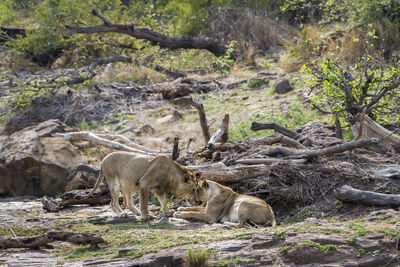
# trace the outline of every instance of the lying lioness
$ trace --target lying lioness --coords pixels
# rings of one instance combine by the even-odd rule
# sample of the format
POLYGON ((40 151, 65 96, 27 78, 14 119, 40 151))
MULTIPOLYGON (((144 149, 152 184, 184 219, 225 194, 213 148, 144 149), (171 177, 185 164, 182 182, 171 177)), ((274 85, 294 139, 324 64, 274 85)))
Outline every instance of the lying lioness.
POLYGON ((166 156, 146 157, 132 153, 124 152, 115 152, 106 156, 102 161, 99 176, 96 185, 86 197, 91 196, 99 186, 105 177, 111 193, 112 198, 110 204, 113 211, 121 217, 125 217, 127 213, 123 213, 118 200, 120 192, 122 191, 124 202, 124 206, 137 215, 141 215, 142 219, 149 219, 148 204, 149 197, 151 191, 155 194, 161 205, 162 209, 166 214, 171 215, 165 197, 165 193, 173 193, 176 197, 188 199, 191 202, 197 201, 197 192, 195 189, 197 186, 196 176, 166 156), (140 211, 132 202, 132 193, 139 192, 140 211))
POLYGON ((199 200, 204 203, 207 202, 207 206, 181 207, 174 213, 174 217, 177 217, 187 219, 192 218, 206 221, 209 223, 221 222, 227 225, 237 227, 241 227, 248 221, 258 225, 264 225, 269 224, 275 227, 276 223, 274 213, 271 207, 264 201, 258 198, 246 195, 236 193, 230 188, 209 180, 203 180, 199 182, 198 195, 199 200))

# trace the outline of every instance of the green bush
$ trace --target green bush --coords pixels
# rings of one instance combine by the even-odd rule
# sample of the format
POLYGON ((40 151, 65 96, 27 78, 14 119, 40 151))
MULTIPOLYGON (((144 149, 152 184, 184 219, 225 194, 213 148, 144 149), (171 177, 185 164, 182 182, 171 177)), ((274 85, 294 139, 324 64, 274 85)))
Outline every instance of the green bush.
POLYGON ((382 119, 389 120, 391 119, 400 120, 400 77, 399 58, 394 58, 393 62, 385 62, 382 52, 376 52, 374 45, 374 41, 377 37, 374 30, 370 30, 367 34, 366 40, 353 40, 357 42, 364 42, 365 46, 365 53, 355 65, 347 65, 332 58, 326 57, 322 57, 322 63, 314 62, 304 67, 304 71, 311 75, 309 81, 310 87, 310 91, 313 95, 312 100, 313 105, 332 114, 338 114, 346 118, 348 122, 353 123, 354 116, 364 110, 371 118, 376 119, 378 115, 382 115, 382 119))

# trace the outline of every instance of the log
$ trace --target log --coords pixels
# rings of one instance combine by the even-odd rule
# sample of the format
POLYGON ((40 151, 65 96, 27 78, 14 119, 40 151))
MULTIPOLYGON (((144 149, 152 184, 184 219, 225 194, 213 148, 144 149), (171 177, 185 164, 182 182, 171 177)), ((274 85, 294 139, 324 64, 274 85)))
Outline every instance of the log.
POLYGON ((386 194, 378 193, 371 191, 366 191, 355 189, 347 185, 346 185, 334 190, 334 197, 343 202, 348 202, 357 203, 369 206, 389 206, 394 208, 400 206, 400 195, 396 194, 386 194))
POLYGON ((218 57, 225 55, 227 48, 223 45, 216 41, 208 38, 194 38, 189 36, 171 37, 159 33, 147 28, 138 28, 131 24, 132 25, 117 24, 112 22, 105 16, 95 10, 92 10, 92 14, 102 20, 103 24, 95 26, 84 27, 67 25, 64 26, 69 30, 64 36, 64 38, 69 38, 73 35, 79 33, 91 34, 96 33, 112 32, 126 34, 138 39, 144 39, 150 41, 153 45, 158 45, 162 48, 166 48, 170 50, 173 50, 181 48, 186 49, 205 49, 209 51, 213 54, 218 57))
POLYGON ((214 181, 221 183, 225 183, 238 182, 260 176, 266 175, 270 174, 271 166, 262 164, 254 165, 241 165, 229 166, 229 167, 219 161, 218 163, 208 164, 197 166, 186 166, 187 169, 195 172, 200 174, 200 179, 206 179, 214 181))
POLYGON ((53 231, 45 234, 31 237, 9 238, 0 238, 0 249, 19 248, 38 248, 52 242, 57 241, 61 241, 68 242, 79 245, 88 244, 95 246, 101 243, 105 243, 104 239, 89 233, 77 233, 58 231, 53 231))
POLYGON ((61 201, 45 197, 42 198, 42 208, 50 212, 57 212, 62 209, 68 206, 73 205, 81 205, 85 204, 92 205, 103 205, 108 204, 111 200, 111 194, 106 185, 100 185, 100 190, 97 190, 94 194, 87 198, 86 197, 89 191, 85 190, 73 190, 65 193, 61 195, 61 201))
POLYGON ((197 109, 198 111, 200 122, 201 128, 202 128, 205 145, 207 145, 210 138, 209 127, 207 123, 206 115, 204 110, 204 106, 200 103, 197 102, 192 99, 192 97, 183 97, 175 99, 170 102, 175 105, 190 105, 197 109))
POLYGON ((207 149, 212 149, 218 141, 219 143, 220 141, 221 145, 224 145, 228 139, 228 135, 229 119, 229 114, 226 114, 224 117, 220 126, 216 133, 212 136, 207 144, 207 149))
POLYGON ((257 131, 267 129, 271 129, 284 135, 289 137, 293 139, 297 139, 300 137, 299 136, 296 132, 286 128, 274 122, 264 123, 253 122, 251 126, 251 130, 253 131, 257 131))

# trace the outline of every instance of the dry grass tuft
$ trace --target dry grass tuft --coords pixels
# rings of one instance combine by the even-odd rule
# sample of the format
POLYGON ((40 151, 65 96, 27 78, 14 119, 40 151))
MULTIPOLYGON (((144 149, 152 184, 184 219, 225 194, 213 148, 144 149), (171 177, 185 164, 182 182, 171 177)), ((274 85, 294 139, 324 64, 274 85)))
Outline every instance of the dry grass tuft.
POLYGON ((247 60, 250 64, 255 62, 255 57, 261 54, 265 54, 270 49, 274 47, 279 46, 283 38, 294 35, 294 30, 288 26, 277 22, 271 19, 263 13, 259 12, 255 12, 248 9, 228 8, 219 8, 211 17, 210 30, 212 35, 221 40, 236 40, 235 50, 240 60, 247 60))
POLYGON ((95 78, 104 83, 119 82, 125 82, 130 81, 141 84, 145 84, 149 78, 155 83, 161 82, 166 80, 167 78, 165 75, 152 69, 142 66, 138 66, 133 63, 131 64, 123 63, 119 63, 121 64, 116 64, 110 67, 106 66, 105 65, 103 73, 95 78))

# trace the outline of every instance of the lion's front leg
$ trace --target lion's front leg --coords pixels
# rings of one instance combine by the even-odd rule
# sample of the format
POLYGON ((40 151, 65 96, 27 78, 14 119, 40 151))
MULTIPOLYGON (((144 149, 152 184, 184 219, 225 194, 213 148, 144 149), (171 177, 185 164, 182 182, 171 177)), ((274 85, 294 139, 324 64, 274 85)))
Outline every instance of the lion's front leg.
POLYGON ((205 212, 206 210, 206 208, 202 206, 192 206, 190 207, 180 207, 176 210, 181 211, 190 211, 205 212))
POLYGON ((147 220, 150 218, 148 209, 148 205, 150 193, 150 190, 146 188, 141 188, 139 192, 140 211, 141 213, 142 220, 147 220))
POLYGON ((170 216, 174 213, 172 212, 171 212, 167 204, 166 198, 164 193, 161 193, 153 192, 156 197, 159 201, 161 206, 162 211, 168 216, 170 216))
POLYGON ((215 223, 217 219, 213 216, 210 215, 206 212, 187 211, 178 211, 174 213, 174 217, 186 219, 195 219, 205 221, 209 223, 215 223))

